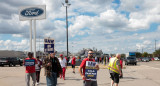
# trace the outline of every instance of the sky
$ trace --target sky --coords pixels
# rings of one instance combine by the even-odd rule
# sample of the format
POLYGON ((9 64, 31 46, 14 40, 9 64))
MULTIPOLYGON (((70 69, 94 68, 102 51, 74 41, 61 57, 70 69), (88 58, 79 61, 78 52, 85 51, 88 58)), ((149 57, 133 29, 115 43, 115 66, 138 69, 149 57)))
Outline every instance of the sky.
MULTIPOLYGON (((69 39, 69 51, 75 53, 85 48, 91 48, 95 47, 99 50, 101 50, 105 53, 127 53, 131 51, 146 52, 151 53, 155 51, 155 42, 156 44, 156 49, 160 49, 160 0, 69 0, 70 5, 68 8, 68 21, 69 25, 68 29, 69 39)), ((42 5, 46 5, 46 19, 40 20, 36 20, 36 29, 37 45, 36 49, 42 51, 43 51, 44 39, 48 37, 54 38, 55 42, 55 51, 66 51, 66 10, 62 3, 64 3, 64 0, 31 0, 33 1, 27 0, 0 0, 0 50, 10 50, 25 51, 29 51, 30 42, 29 41, 29 30, 30 26, 29 21, 19 21, 19 11, 20 7, 25 6, 42 5)))

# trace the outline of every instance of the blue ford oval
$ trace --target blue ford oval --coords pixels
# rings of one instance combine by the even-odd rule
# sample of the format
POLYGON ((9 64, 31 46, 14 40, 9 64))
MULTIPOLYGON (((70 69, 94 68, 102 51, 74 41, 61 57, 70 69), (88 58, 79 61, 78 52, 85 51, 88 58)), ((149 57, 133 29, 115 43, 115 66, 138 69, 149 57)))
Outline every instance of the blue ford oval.
POLYGON ((39 8, 33 8, 35 7, 31 8, 28 8, 21 11, 20 14, 25 17, 36 17, 42 15, 44 13, 43 9, 39 8))

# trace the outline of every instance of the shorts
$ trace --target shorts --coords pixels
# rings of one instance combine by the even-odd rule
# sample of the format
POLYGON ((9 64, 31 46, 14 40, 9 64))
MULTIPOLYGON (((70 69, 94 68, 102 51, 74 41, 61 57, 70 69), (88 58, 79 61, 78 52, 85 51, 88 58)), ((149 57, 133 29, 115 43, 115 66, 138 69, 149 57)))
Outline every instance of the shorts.
POLYGON ((75 65, 72 65, 72 68, 75 68, 75 65))
POLYGON ((83 81, 83 86, 98 86, 97 83, 97 81, 83 81))
POLYGON ((111 77, 110 77, 114 82, 115 83, 119 83, 119 74, 117 73, 110 73, 111 77))

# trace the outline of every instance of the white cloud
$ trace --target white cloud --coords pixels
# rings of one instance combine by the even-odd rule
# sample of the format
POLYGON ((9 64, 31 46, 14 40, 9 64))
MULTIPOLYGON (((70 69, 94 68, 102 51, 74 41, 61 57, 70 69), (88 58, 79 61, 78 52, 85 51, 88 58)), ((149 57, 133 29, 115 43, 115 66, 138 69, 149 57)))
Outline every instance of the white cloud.
POLYGON ((14 34, 11 36, 16 37, 22 37, 22 35, 18 34, 14 34))
POLYGON ((158 27, 158 31, 160 31, 160 24, 158 27))
POLYGON ((146 45, 148 44, 151 44, 151 41, 150 40, 146 40, 142 43, 146 45))

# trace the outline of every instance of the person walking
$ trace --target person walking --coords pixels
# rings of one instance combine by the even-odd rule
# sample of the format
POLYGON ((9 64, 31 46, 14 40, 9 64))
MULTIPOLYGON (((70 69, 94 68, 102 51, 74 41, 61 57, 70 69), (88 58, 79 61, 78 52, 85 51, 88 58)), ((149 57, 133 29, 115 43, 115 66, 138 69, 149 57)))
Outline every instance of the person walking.
POLYGON ((122 73, 123 65, 123 61, 121 57, 120 62, 121 71, 122 75, 121 74, 120 78, 123 78, 123 71, 122 73))
POLYGON ((62 74, 60 74, 60 80, 63 76, 63 80, 65 80, 65 73, 67 66, 67 62, 65 58, 64 59, 63 54, 60 54, 60 56, 59 61, 62 68, 62 74))
MULTIPOLYGON (((97 83, 97 81, 86 80, 85 71, 86 65, 86 61, 90 61, 95 62, 95 59, 94 61, 93 56, 94 52, 91 50, 89 50, 88 55, 88 57, 84 59, 80 65, 79 70, 80 76, 82 77, 83 81, 83 86, 98 86, 97 83), (82 71, 83 68, 83 73, 82 71)), ((99 68, 98 63, 95 67, 95 69, 99 70, 99 68)))
POLYGON ((25 59, 23 63, 26 69, 25 79, 26 83, 26 86, 30 86, 30 76, 32 78, 33 82, 32 86, 35 86, 36 82, 36 77, 35 64, 37 64, 37 60, 34 58, 33 57, 33 53, 32 52, 28 52, 28 58, 25 59))
POLYGON ((39 55, 37 58, 37 64, 35 66, 36 71, 36 75, 37 85, 39 85, 40 75, 42 65, 42 61, 39 59, 39 55))
POLYGON ((73 70, 73 73, 75 73, 75 69, 76 59, 74 55, 71 62, 73 70))
POLYGON ((60 65, 59 61, 57 57, 55 57, 55 53, 50 53, 48 57, 44 59, 46 60, 44 60, 45 74, 46 78, 47 86, 56 86, 57 84, 57 78, 60 76, 58 75, 62 73, 62 69, 60 65))
POLYGON ((109 63, 108 67, 110 74, 111 78, 110 76, 111 80, 111 86, 113 86, 115 83, 115 86, 118 86, 119 82, 119 74, 121 76, 122 75, 120 65, 120 61, 119 61, 121 57, 121 55, 120 54, 116 54, 116 57, 112 58, 111 57, 109 63))

